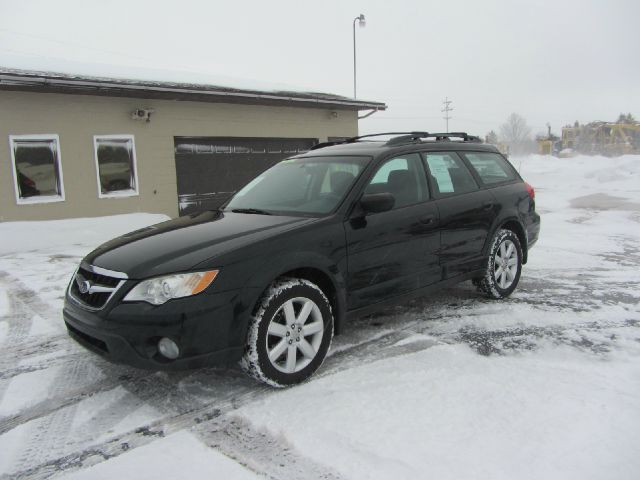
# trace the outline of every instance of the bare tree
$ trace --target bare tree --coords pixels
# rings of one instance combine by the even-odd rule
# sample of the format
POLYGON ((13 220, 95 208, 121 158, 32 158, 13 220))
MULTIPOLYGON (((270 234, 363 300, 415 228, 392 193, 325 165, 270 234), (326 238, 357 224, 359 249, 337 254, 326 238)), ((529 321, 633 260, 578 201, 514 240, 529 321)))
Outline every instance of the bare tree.
POLYGON ((491 131, 487 133, 485 139, 485 143, 496 145, 499 143, 498 137, 497 133, 493 130, 491 130, 491 131))
POLYGON ((523 117, 516 113, 512 113, 504 124, 500 128, 500 140, 504 143, 508 145, 511 153, 516 155, 530 152, 532 146, 531 133, 531 129, 527 124, 523 117))

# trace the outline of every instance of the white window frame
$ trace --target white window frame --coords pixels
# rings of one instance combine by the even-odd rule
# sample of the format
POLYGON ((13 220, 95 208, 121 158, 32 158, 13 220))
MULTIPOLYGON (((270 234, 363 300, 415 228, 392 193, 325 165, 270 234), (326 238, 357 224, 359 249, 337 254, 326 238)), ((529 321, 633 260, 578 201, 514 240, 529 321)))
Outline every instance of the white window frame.
POLYGON ((137 196, 139 195, 139 182, 137 166, 137 159, 134 135, 128 134, 111 134, 107 135, 93 135, 94 151, 94 159, 96 174, 98 194, 98 198, 102 199, 109 198, 123 198, 137 196), (102 193, 102 188, 100 178, 100 172, 98 158, 98 141, 103 139, 112 140, 116 139, 123 140, 131 140, 132 143, 133 175, 135 182, 135 189, 126 190, 107 193, 102 193))
POLYGON ((29 135, 9 135, 9 143, 11 152, 11 156, 15 195, 17 204, 20 205, 61 202, 65 201, 64 182, 63 178, 62 157, 60 146, 59 134, 31 134, 29 135), (50 195, 42 196, 38 195, 21 199, 18 178, 18 173, 15 156, 15 141, 21 140, 41 140, 54 141, 56 145, 57 158, 56 173, 58 175, 60 186, 60 195, 50 195))

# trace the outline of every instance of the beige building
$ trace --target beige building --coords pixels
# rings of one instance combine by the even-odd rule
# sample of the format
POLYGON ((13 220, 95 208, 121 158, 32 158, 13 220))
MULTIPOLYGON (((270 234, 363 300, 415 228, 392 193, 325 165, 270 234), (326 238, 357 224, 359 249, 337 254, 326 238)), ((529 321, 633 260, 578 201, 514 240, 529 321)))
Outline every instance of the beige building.
POLYGON ((98 78, 5 69, 0 69, 0 221, 35 220, 98 216, 135 212, 163 213, 172 217, 218 206, 234 191, 258 173, 281 159, 309 149, 315 143, 358 134, 358 111, 386 110, 384 103, 355 100, 334 95, 296 92, 246 90, 212 86, 98 78))

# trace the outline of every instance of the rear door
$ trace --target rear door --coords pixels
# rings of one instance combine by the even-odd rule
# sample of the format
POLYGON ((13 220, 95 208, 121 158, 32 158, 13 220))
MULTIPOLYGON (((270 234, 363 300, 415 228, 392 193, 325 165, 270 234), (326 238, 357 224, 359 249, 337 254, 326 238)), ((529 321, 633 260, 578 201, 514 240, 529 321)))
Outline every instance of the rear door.
POLYGON ((481 189, 462 159, 454 152, 427 152, 422 154, 427 167, 430 185, 436 200, 440 217, 439 227, 441 234, 440 263, 443 269, 443 278, 450 278, 482 267, 482 251, 497 214, 496 204, 493 196, 487 189, 481 189))
POLYGON ((380 165, 365 188, 364 193, 392 193, 396 199, 395 207, 389 211, 362 216, 356 213, 345 225, 348 255, 348 296, 349 309, 361 308, 411 291, 437 281, 441 278, 438 257, 438 250, 440 246, 440 234, 437 230, 438 210, 435 201, 430 199, 424 169, 419 154, 413 153, 398 156, 387 160, 380 165))

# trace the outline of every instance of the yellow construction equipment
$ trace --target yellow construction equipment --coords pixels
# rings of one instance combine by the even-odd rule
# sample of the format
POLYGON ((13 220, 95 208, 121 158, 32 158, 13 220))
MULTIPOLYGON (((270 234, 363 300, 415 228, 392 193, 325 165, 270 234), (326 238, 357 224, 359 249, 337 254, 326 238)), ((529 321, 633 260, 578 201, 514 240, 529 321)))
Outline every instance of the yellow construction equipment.
POLYGON ((640 154, 640 122, 626 123, 594 122, 584 125, 580 125, 576 122, 573 126, 567 126, 562 129, 562 149, 572 149, 580 153, 589 154, 599 154, 609 156, 617 156, 625 154, 640 154))

